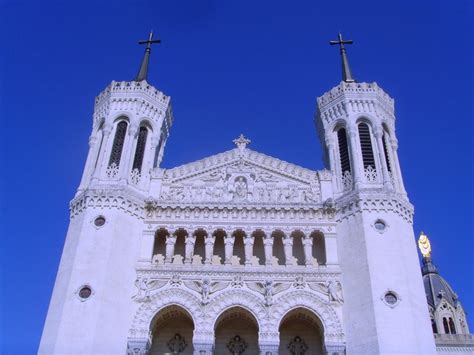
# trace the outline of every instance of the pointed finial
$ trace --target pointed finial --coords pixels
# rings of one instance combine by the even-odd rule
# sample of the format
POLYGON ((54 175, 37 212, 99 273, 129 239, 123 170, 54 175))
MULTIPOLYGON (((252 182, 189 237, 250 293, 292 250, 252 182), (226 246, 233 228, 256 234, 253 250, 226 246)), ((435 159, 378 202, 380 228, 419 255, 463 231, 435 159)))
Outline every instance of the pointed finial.
POLYGON ((418 246, 422 255, 424 259, 428 259, 431 258, 431 245, 427 235, 423 232, 421 232, 418 241, 418 246))
POLYGON ((355 80, 353 79, 348 60, 345 47, 344 44, 351 44, 354 42, 351 40, 343 40, 342 35, 339 31, 338 38, 338 40, 334 40, 330 41, 330 45, 334 45, 338 44, 340 47, 340 51, 342 62, 342 71, 343 81, 346 82, 355 82, 355 80))
POLYGON ((248 139, 242 134, 238 137, 239 138, 233 140, 233 142, 241 151, 245 149, 247 145, 251 143, 252 142, 248 139))
POLYGON ((150 32, 148 40, 142 40, 137 43, 142 44, 146 44, 146 46, 144 56, 141 64, 140 69, 134 81, 138 81, 147 80, 148 70, 149 61, 151 50, 151 45, 156 43, 160 43, 162 42, 158 39, 154 40, 153 37, 153 31, 150 31, 150 32))

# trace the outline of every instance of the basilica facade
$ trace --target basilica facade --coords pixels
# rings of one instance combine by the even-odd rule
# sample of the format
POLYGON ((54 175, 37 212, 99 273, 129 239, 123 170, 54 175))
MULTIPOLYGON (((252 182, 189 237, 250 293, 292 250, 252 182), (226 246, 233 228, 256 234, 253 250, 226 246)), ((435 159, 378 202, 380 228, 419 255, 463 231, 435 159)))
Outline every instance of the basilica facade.
MULTIPOLYGON (((325 156, 325 170, 313 171, 252 150, 250 140, 241 134, 230 144, 228 150, 197 161, 170 169, 161 168, 161 163, 174 119, 170 98, 147 81, 147 70, 152 40, 150 36, 139 75, 132 81, 111 83, 95 100, 92 134, 89 139, 89 151, 80 186, 70 205, 70 225, 39 350, 39 354, 264 354, 434 354, 443 350, 436 347, 432 324, 433 310, 440 303, 435 299, 428 305, 413 233, 413 208, 408 199, 398 158, 393 99, 375 83, 355 82, 351 76, 341 37, 339 43, 343 57, 343 81, 317 98, 315 121, 325 156)), ((459 323, 457 334, 470 333, 464 320, 465 328, 459 323)))

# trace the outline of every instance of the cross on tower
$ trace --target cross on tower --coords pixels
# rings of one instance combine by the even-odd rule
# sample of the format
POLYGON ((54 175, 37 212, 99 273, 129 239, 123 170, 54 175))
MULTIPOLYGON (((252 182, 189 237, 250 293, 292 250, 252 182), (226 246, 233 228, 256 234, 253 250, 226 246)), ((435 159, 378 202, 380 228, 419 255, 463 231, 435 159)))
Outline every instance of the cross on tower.
POLYGON ((342 70, 343 80, 346 82, 355 82, 355 80, 353 79, 346 53, 346 50, 344 44, 353 44, 353 40, 343 40, 342 35, 340 32, 338 35, 338 40, 333 40, 329 41, 330 45, 339 45, 340 47, 340 52, 342 60, 342 70))
POLYGON ((147 80, 148 70, 149 59, 151 51, 151 45, 161 43, 161 39, 153 39, 153 31, 151 31, 147 40, 141 40, 137 43, 140 44, 146 44, 145 52, 142 63, 141 64, 139 72, 136 77, 135 81, 138 81, 147 80))

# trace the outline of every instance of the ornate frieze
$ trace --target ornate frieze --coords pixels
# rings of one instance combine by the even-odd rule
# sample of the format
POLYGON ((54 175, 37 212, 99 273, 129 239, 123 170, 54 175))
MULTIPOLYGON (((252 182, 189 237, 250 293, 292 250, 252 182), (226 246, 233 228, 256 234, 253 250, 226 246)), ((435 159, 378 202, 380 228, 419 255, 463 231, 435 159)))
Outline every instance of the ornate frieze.
POLYGON ((336 201, 337 211, 336 218, 336 222, 339 222, 344 219, 363 211, 368 212, 391 212, 397 214, 409 223, 413 223, 414 210, 412 205, 407 201, 405 197, 395 193, 390 194, 386 191, 380 194, 375 191, 366 194, 362 192, 356 192, 346 196, 336 201))

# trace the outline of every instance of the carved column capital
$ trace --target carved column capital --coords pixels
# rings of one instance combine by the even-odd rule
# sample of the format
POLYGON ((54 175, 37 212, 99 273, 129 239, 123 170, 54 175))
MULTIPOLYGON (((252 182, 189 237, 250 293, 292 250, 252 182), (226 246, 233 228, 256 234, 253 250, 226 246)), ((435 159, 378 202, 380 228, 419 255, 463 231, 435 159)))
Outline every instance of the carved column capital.
POLYGON ((112 126, 109 124, 104 124, 103 128, 102 129, 104 136, 109 136, 112 131, 112 126))
POLYGON ((137 133, 138 129, 138 126, 136 125, 130 125, 128 132, 129 135, 133 137, 135 137, 137 133))

